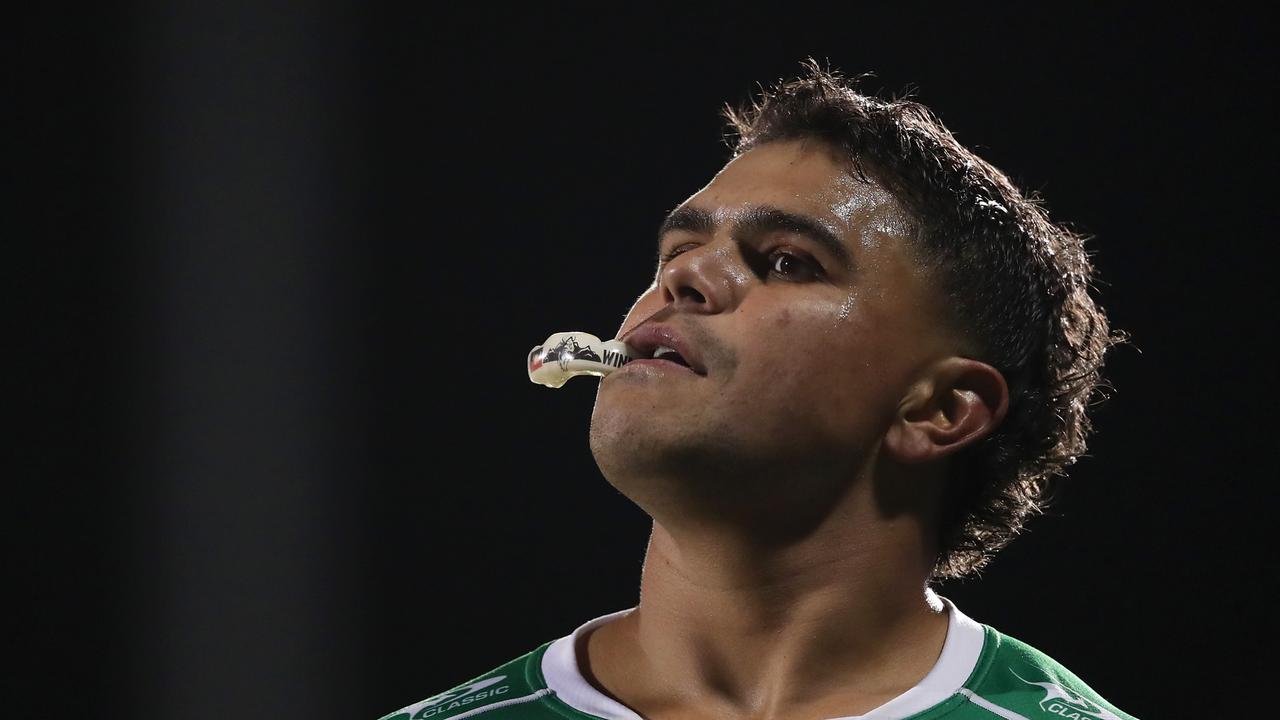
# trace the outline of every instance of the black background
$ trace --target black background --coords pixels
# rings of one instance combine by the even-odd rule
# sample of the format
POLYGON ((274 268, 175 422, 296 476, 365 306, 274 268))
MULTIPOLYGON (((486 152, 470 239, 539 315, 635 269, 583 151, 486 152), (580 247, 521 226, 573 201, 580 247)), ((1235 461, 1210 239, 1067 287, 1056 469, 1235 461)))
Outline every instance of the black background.
POLYGON ((1095 413, 1098 432, 1058 503, 976 580, 942 587, 968 614, 1045 650, 1122 708, 1143 718, 1254 716, 1272 624, 1261 612, 1272 559, 1275 372, 1271 201, 1273 60, 1258 20, 1235 10, 1154 12, 901 4, 894 11, 812 6, 549 10, 394 11, 356 4, 138 4, 94 15, 51 10, 13 24, 10 254, 10 406, 19 421, 10 486, 11 581, 25 607, 11 616, 22 670, 7 709, 124 717, 374 717, 459 683, 635 600, 648 519, 599 477, 585 439, 595 382, 576 380, 557 393, 529 384, 521 364, 530 346, 562 328, 610 334, 653 273, 653 232, 664 213, 707 182, 728 157, 718 113, 815 57, 848 74, 875 72, 861 88, 893 95, 910 87, 970 147, 1046 198, 1053 215, 1092 235, 1102 305, 1134 341, 1110 356, 1114 396, 1095 413))

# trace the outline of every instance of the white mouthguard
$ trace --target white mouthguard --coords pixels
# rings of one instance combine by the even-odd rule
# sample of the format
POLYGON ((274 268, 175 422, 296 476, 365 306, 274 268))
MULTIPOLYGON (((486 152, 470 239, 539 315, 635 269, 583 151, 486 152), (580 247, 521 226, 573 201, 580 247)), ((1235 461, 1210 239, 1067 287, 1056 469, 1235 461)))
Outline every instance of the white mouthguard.
POLYGON ((596 336, 582 332, 563 332, 553 334, 542 344, 533 348, 528 357, 528 371, 531 382, 558 389, 570 378, 581 375, 606 376, 639 356, 637 352, 618 339, 603 342, 596 336))

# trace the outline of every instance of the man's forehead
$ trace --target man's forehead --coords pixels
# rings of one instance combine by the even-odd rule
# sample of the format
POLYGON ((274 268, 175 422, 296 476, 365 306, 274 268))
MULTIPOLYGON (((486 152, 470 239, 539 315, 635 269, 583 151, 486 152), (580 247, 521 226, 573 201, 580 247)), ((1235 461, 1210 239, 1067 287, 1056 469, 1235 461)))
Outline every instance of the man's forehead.
POLYGON ((713 225, 717 227, 726 227, 739 224, 759 213, 762 208, 789 210, 803 210, 805 214, 822 223, 824 227, 833 232, 839 232, 842 228, 835 222, 836 216, 827 216, 820 212, 815 213, 806 207, 798 208, 785 203, 745 200, 733 205, 709 205, 699 201, 694 197, 679 207, 688 208, 703 212, 709 216, 713 225))
POLYGON ((872 177, 858 177, 837 162, 823 146, 806 145, 798 141, 779 141, 758 146, 731 161, 704 187, 679 206, 692 207, 708 212, 717 227, 730 226, 760 206, 769 206, 809 217, 833 233, 857 245, 877 244, 882 235, 906 235, 911 224, 897 199, 872 177))

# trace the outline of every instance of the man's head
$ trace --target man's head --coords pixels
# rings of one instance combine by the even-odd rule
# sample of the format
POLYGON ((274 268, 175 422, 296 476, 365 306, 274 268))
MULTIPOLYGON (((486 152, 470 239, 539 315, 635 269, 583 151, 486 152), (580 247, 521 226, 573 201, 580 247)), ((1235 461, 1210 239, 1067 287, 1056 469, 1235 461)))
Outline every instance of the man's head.
POLYGON ((888 102, 859 95, 811 61, 805 78, 777 86, 751 107, 725 110, 738 138, 732 159, 709 184, 680 205, 662 225, 656 282, 636 301, 619 334, 649 345, 678 345, 697 370, 637 363, 602 380, 592 420, 591 447, 605 476, 660 521, 694 510, 700 522, 748 523, 766 534, 804 533, 864 477, 894 486, 874 494, 882 514, 915 509, 936 535, 935 576, 952 578, 975 570, 1012 538, 1044 499, 1047 481, 1082 453, 1089 428, 1085 407, 1098 384, 1102 356, 1112 339, 1105 317, 1087 294, 1091 268, 1079 237, 1051 223, 1035 201, 1022 196, 1000 172, 961 147, 926 109, 911 102, 888 102))

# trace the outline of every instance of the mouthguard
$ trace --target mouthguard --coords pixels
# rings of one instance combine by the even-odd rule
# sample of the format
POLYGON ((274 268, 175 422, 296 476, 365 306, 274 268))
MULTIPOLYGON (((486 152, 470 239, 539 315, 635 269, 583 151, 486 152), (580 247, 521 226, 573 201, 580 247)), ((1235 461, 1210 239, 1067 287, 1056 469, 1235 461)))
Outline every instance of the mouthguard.
POLYGON ((601 341, 598 337, 587 333, 573 331, 552 334, 544 343, 533 348, 528 355, 528 374, 532 382, 554 388, 558 388, 565 384, 570 378, 581 375, 604 377, 639 357, 638 353, 620 340, 601 341))

